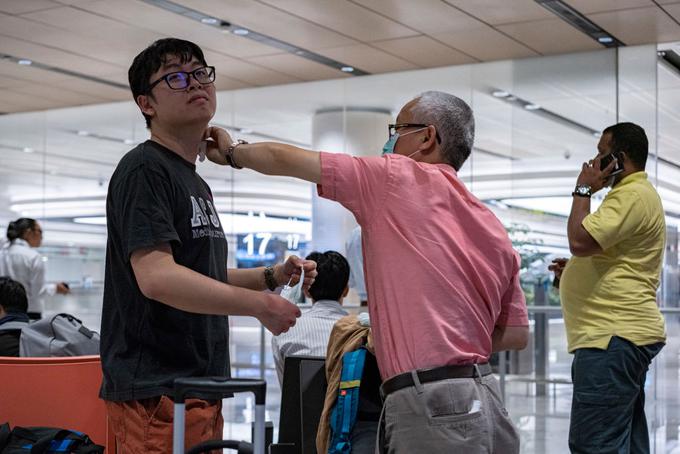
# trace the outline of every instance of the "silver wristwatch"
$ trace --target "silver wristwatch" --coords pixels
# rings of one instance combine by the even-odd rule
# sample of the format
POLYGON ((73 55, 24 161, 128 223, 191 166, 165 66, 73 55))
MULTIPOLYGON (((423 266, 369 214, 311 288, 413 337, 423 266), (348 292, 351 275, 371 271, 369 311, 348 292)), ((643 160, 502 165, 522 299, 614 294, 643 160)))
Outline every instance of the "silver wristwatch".
POLYGON ((234 159, 233 153, 236 147, 243 144, 248 144, 248 142, 242 139, 238 139, 238 140, 232 143, 228 148, 226 154, 226 158, 230 166, 236 169, 241 169, 244 167, 237 165, 234 159))
POLYGON ((585 197, 590 198, 592 194, 592 189, 590 185, 584 184, 577 184, 572 195, 573 196, 585 197))

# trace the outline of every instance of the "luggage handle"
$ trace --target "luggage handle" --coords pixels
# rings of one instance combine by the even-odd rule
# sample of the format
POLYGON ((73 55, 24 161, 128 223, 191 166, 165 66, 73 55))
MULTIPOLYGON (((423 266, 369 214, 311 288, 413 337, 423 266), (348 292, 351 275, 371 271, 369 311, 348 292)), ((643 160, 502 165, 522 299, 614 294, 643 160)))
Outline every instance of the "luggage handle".
POLYGON ((266 393, 266 381, 258 379, 244 379, 242 378, 234 379, 226 377, 187 377, 174 379, 174 403, 183 403, 188 393, 203 392, 213 393, 223 397, 240 392, 252 392, 255 397, 255 405, 265 405, 266 393))
POLYGON ((264 422, 265 414, 266 381, 258 379, 234 379, 227 377, 190 377, 186 378, 178 378, 174 380, 173 454, 183 454, 185 415, 185 401, 187 394, 194 392, 205 392, 225 397, 237 392, 252 392, 255 397, 255 417, 256 425, 253 440, 253 452, 257 454, 264 454, 265 432, 264 422))

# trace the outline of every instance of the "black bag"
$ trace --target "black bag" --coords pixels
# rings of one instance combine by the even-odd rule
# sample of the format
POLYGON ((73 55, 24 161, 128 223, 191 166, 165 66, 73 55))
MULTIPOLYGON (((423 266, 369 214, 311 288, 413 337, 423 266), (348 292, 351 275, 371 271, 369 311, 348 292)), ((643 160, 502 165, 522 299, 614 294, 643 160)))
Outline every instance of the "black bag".
POLYGON ((104 446, 97 445, 85 434, 75 431, 57 428, 45 427, 15 427, 10 431, 9 423, 0 425, 0 454, 49 454, 53 453, 100 454, 104 453, 104 446))

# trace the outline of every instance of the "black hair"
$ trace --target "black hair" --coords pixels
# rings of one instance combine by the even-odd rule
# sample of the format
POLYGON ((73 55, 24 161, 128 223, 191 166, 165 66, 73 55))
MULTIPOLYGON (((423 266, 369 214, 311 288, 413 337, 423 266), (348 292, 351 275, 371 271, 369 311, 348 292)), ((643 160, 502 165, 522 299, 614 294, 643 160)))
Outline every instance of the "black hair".
POLYGON ((29 230, 34 229, 36 225, 36 220, 31 218, 20 218, 15 221, 10 222, 7 228, 7 234, 6 232, 7 239, 11 242, 19 238, 23 238, 24 234, 29 230))
MULTIPOLYGON (((165 38, 156 41, 135 57, 128 71, 128 79, 135 104, 139 95, 148 95, 153 97, 150 93, 150 78, 161 66, 165 64, 170 57, 177 57, 181 64, 188 63, 194 58, 206 67, 207 65, 203 53, 199 46, 189 41, 173 38, 165 38)), ((151 117, 142 113, 145 119, 147 128, 151 127, 151 117)))
POLYGON ((28 301, 26 292, 24 287, 21 283, 3 275, 0 279, 0 304, 7 313, 13 312, 26 313, 28 309, 28 301))
POLYGON ((338 301, 342 296, 348 283, 350 271, 349 263, 342 254, 335 251, 327 251, 323 253, 314 251, 305 258, 317 262, 317 275, 314 282, 309 289, 309 293, 314 301, 325 299, 338 301))
POLYGON ((624 151, 636 168, 641 170, 645 169, 648 153, 648 140, 645 132, 643 128, 636 124, 628 122, 623 122, 608 127, 603 131, 603 135, 610 134, 612 150, 616 152, 624 151))

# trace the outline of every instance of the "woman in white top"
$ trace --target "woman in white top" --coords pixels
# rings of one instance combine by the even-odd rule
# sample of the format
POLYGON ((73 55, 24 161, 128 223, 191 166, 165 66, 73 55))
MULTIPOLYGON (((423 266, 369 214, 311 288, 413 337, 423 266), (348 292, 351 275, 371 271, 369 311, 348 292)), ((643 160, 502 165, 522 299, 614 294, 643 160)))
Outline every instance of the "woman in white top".
POLYGON ((25 288, 28 298, 28 314, 31 319, 41 319, 44 304, 42 298, 44 294, 52 295, 56 293, 65 294, 69 292, 68 286, 63 283, 45 285, 45 264, 40 254, 32 248, 40 247, 42 240, 42 229, 36 220, 29 218, 21 218, 9 223, 7 230, 7 238, 9 242, 0 251, 0 276, 7 276, 21 283, 25 288))

